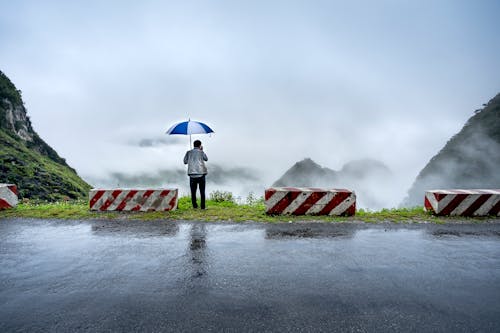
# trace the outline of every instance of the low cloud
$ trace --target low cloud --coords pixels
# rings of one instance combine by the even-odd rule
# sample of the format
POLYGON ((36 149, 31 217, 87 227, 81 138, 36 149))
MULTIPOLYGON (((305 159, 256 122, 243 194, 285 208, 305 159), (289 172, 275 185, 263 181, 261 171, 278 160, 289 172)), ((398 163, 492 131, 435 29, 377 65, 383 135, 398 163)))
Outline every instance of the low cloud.
MULTIPOLYGON (((189 195, 189 183, 187 174, 185 169, 164 169, 153 172, 145 173, 135 173, 113 172, 102 178, 92 178, 86 179, 97 188, 112 188, 116 187, 133 188, 156 187, 171 187, 178 188, 182 195, 189 195)), ((248 195, 251 192, 258 196, 262 196, 265 188, 259 171, 250 168, 240 167, 229 168, 222 166, 213 164, 209 166, 209 173, 207 177, 207 194, 215 190, 230 191, 237 198, 245 199, 248 195)))
POLYGON ((173 136, 166 136, 164 137, 159 137, 143 138, 135 140, 129 141, 128 144, 133 146, 137 146, 143 148, 149 148, 166 146, 179 145, 186 145, 185 140, 183 140, 179 137, 173 136))

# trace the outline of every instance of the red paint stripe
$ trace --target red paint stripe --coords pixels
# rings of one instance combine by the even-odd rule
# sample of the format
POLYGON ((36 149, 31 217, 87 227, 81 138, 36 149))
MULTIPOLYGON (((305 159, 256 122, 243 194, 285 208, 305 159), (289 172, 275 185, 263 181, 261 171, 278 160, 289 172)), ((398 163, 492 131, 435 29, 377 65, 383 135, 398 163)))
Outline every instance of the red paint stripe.
POLYGON ((482 194, 460 215, 465 216, 472 216, 476 210, 477 210, 493 195, 491 194, 482 194))
POLYGON ((103 211, 107 210, 116 199, 122 192, 122 190, 114 190, 111 195, 112 198, 108 198, 105 202, 100 208, 101 211, 103 211))
POLYGON ((5 200, 1 198, 0 199, 0 209, 5 209, 13 207, 5 200))
POLYGON ((348 198, 350 197, 351 193, 345 192, 337 192, 330 202, 325 206, 319 214, 320 215, 327 215, 335 208, 348 198))
POLYGON ((265 192, 265 199, 266 201, 270 199, 277 191, 274 189, 267 189, 265 192))
POLYGON ((424 201, 424 207, 425 207, 427 211, 434 211, 434 210, 430 202, 427 197, 428 196, 425 196, 424 201))
POLYGON ((288 191, 286 195, 276 204, 268 211, 268 214, 277 214, 281 213, 298 197, 301 192, 297 191, 293 192, 292 191, 288 191))
POLYGON ((500 200, 488 213, 488 215, 495 215, 495 216, 499 214, 500 210, 500 200))
POLYGON ((135 196, 138 191, 136 190, 130 190, 128 194, 126 196, 118 206, 116 209, 116 210, 121 211, 125 208, 128 202, 135 196))
POLYGON ((346 211, 343 215, 350 216, 354 216, 356 212, 356 202, 354 202, 346 211))
POLYGON ((138 205, 134 207, 130 210, 133 211, 138 211, 142 208, 140 207, 142 206, 138 205))
POLYGON ((150 197, 154 192, 154 190, 146 190, 143 196, 144 199, 146 199, 150 197))
POLYGON ((17 186, 15 185, 11 185, 7 187, 11 190, 9 191, 12 191, 17 197, 18 193, 17 190, 17 186))
POLYGON ((460 205, 460 203, 466 199, 468 195, 466 194, 453 194, 453 196, 455 196, 447 206, 443 209, 441 211, 439 214, 440 215, 448 215, 456 208, 460 205))
POLYGON ((437 201, 438 202, 439 202, 447 196, 448 195, 443 193, 437 192, 439 193, 433 193, 435 198, 437 201))
MULTIPOLYGON (((167 207, 164 210, 164 211, 168 211, 173 209, 177 198, 175 195, 169 202, 167 207)), ((160 197, 162 197, 164 198, 170 194, 171 190, 164 190, 160 193, 160 197)))
POLYGON ((166 197, 170 192, 170 190, 163 190, 160 194, 159 196, 162 197, 166 197))
POLYGON ((292 214, 297 215, 303 215, 317 202, 327 194, 327 192, 322 191, 324 192, 313 192, 292 214))
POLYGON ((169 203, 168 207, 164 210, 173 210, 175 206, 177 200, 177 196, 174 196, 169 203))
POLYGON ((101 190, 99 191, 97 191, 95 195, 91 198, 90 203, 90 209, 92 209, 96 202, 102 197, 105 192, 106 191, 101 190))

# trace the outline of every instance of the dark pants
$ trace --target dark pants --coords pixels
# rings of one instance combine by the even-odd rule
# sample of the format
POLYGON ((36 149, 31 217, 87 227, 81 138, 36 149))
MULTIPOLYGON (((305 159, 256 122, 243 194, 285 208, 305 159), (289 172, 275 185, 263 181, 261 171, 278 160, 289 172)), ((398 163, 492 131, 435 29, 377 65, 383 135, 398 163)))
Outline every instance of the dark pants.
POLYGON ((205 209, 205 187, 206 183, 205 176, 201 176, 203 177, 190 177, 190 182, 191 196, 193 208, 197 208, 198 207, 196 199, 196 194, 198 184, 199 185, 201 200, 201 209, 205 209))

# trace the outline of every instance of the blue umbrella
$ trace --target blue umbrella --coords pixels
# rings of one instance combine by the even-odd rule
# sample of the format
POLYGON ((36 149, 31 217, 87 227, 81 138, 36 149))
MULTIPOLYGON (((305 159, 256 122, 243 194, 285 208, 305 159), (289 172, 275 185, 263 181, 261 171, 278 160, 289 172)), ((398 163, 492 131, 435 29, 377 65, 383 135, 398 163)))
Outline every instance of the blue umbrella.
POLYGON ((190 135, 190 147, 191 145, 191 134, 204 134, 215 133, 210 127, 205 124, 201 122, 195 121, 191 121, 190 119, 187 121, 178 123, 174 125, 167 130, 166 134, 171 135, 190 135))

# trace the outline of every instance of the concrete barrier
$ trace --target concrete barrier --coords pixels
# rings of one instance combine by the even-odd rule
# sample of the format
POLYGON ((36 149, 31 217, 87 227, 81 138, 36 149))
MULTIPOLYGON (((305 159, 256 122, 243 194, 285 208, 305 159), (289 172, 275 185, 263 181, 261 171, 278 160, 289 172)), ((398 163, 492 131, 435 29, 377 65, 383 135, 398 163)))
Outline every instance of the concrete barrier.
POLYGON ((492 216, 500 216, 500 189, 454 189, 452 190, 434 190, 426 191, 424 205, 426 210, 431 212, 436 215, 443 216, 492 216))
POLYGON ((178 199, 178 189, 165 189, 92 189, 89 193, 89 202, 90 210, 97 211, 168 211, 177 209, 178 199))
POLYGON ((6 209, 15 207, 18 203, 17 186, 12 184, 0 184, 0 209, 6 209))
POLYGON ((346 189, 299 188, 285 187, 283 188, 270 188, 265 190, 265 199, 266 213, 272 215, 284 215, 288 214, 293 215, 340 215, 351 216, 355 215, 356 207, 356 197, 354 192, 346 189))

